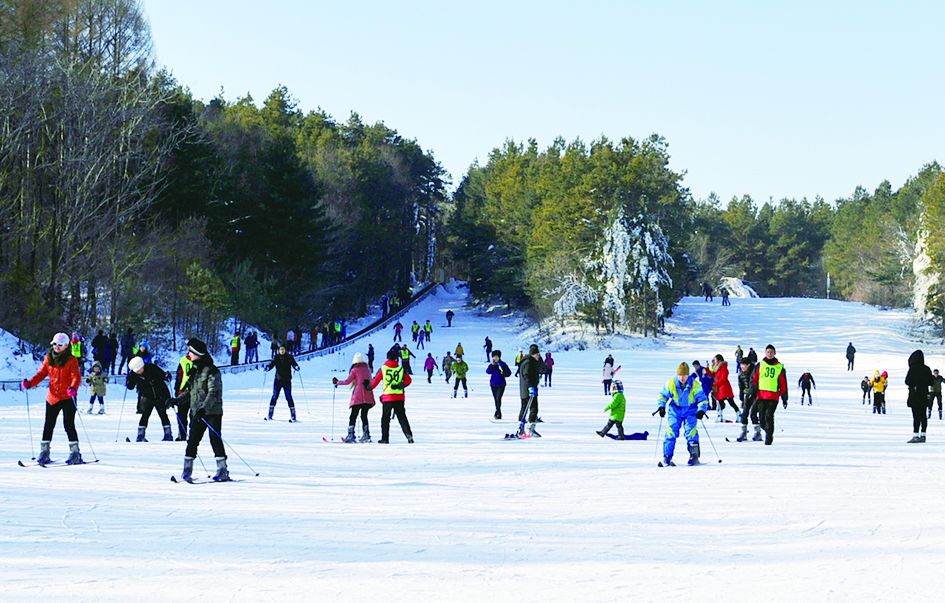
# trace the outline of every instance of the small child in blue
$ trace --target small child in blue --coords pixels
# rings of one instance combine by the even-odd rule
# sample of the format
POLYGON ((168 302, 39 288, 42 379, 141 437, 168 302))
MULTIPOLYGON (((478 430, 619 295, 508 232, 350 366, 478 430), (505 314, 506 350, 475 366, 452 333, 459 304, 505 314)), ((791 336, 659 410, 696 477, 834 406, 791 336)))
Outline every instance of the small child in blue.
POLYGON ((684 432, 690 454, 689 465, 699 464, 700 453, 697 421, 703 418, 708 408, 708 399, 696 374, 690 375, 689 367, 684 361, 678 367, 676 376, 667 382, 659 396, 658 409, 661 418, 666 416, 668 411, 667 427, 663 447, 664 459, 660 466, 676 466, 672 461, 677 437, 685 423, 684 432))
POLYGON ((604 429, 596 432, 600 437, 604 437, 615 424, 618 432, 617 440, 624 440, 625 436, 622 423, 625 416, 626 399, 623 392, 624 390, 622 381, 614 380, 611 387, 612 393, 612 402, 604 409, 610 411, 610 418, 604 429))

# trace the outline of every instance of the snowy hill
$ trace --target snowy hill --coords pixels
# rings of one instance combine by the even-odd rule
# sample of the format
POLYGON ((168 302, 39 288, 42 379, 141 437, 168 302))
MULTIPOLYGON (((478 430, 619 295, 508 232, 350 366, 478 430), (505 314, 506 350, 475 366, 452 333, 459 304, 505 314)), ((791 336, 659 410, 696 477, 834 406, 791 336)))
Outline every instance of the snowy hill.
MULTIPOLYGON (((627 388, 627 431, 650 431, 649 441, 618 442, 595 435, 608 419, 599 375, 605 352, 554 351, 553 387, 540 389, 541 439, 503 441, 513 423, 495 424, 482 347, 486 334, 508 359, 528 343, 517 320, 478 316, 460 293, 441 290, 402 320, 434 323, 432 351, 438 360, 462 341, 470 366, 470 398, 451 399, 452 388, 435 375, 430 385, 418 369, 405 406, 417 443, 409 446, 394 420, 390 445, 339 443, 348 419, 348 389, 331 387, 331 376, 345 376, 352 354, 373 344, 380 358, 392 342, 390 328, 341 354, 304 362, 294 391, 301 422, 290 425, 284 400, 279 401, 274 422, 262 421, 273 373, 254 372, 225 376, 223 431, 235 484, 172 484, 168 476, 180 473, 184 443, 158 443, 159 419, 152 415, 146 444, 125 443, 136 427, 133 393, 122 403, 122 386, 110 385, 107 415, 82 415, 78 427, 84 455, 102 462, 78 467, 20 468, 15 463, 37 449, 43 416, 43 392, 29 391, 29 415, 24 392, 0 392, 0 501, 3 509, 0 563, 3 601, 412 601, 843 601, 936 600, 945 585, 945 517, 937 510, 945 448, 945 424, 934 417, 926 445, 907 445, 912 426, 903 383, 910 343, 910 314, 833 301, 798 299, 734 299, 730 308, 687 297, 667 327, 671 335, 640 349, 612 350, 627 388), (791 383, 791 405, 777 412, 778 431, 773 445, 726 442, 739 432, 733 424, 701 424, 703 467, 656 468, 656 395, 680 361, 704 360, 718 352, 731 361, 736 344, 762 351, 767 342, 776 345, 791 383), (891 373, 887 416, 872 415, 862 402, 858 382, 877 368, 891 373), (814 406, 798 407, 796 383, 802 371, 811 370, 817 382, 814 406), (849 340, 857 347, 856 371, 847 371, 844 351, 849 340), (448 308, 457 313, 452 329, 443 327, 448 308)), ((517 382, 511 382, 502 408, 507 418, 517 414, 517 382)), ((60 423, 53 438, 53 458, 64 459, 68 448, 60 423)), ((926 349, 930 367, 945 368, 939 347, 926 349)), ((380 438, 380 406, 370 412, 372 434, 380 438)), ((208 440, 199 447, 204 465, 214 464, 208 440)), ((427 354, 413 345, 415 370, 427 354)), ((79 408, 87 408, 88 392, 82 388, 79 408)))

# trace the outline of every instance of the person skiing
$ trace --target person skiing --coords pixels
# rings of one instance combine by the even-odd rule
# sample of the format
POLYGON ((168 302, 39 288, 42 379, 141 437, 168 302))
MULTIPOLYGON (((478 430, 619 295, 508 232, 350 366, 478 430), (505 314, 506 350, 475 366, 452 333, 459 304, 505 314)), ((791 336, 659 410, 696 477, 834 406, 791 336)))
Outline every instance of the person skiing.
POLYGON ((369 344, 367 352, 368 368, 373 375, 373 364, 375 356, 375 352, 372 344, 369 344))
POLYGON ((410 357, 416 357, 409 349, 407 345, 403 345, 400 349, 401 361, 402 366, 407 375, 413 375, 410 363, 410 357))
POLYGON ((166 410, 170 394, 166 384, 167 373, 156 365, 152 363, 146 363, 139 355, 129 361, 129 370, 126 380, 126 389, 131 390, 136 389, 138 394, 137 413, 141 414, 136 438, 136 442, 148 442, 145 438, 146 431, 152 411, 156 409, 161 421, 164 433, 163 441, 173 441, 170 423, 166 410))
POLYGON ((866 375, 861 383, 861 388, 863 392, 863 399, 862 403, 865 404, 869 401, 872 404, 871 394, 872 390, 871 382, 869 377, 866 375))
POLYGON ((187 436, 190 406, 189 405, 189 398, 182 395, 187 389, 193 367, 193 363, 189 349, 194 343, 199 340, 192 338, 187 343, 187 351, 183 357, 179 360, 178 368, 176 372, 174 388, 176 400, 176 412, 178 424, 178 436, 175 441, 187 441, 187 436))
POLYGON ((63 414, 63 426, 68 438, 70 454, 65 464, 80 464, 84 462, 80 454, 78 436, 75 427, 76 403, 77 389, 82 382, 77 359, 72 356, 71 342, 68 334, 59 332, 52 338, 50 351, 46 355, 39 370, 32 378, 23 380, 22 385, 24 391, 35 387, 48 376, 49 382, 46 396, 45 419, 41 444, 41 451, 36 460, 39 465, 51 463, 50 454, 51 440, 59 414, 63 414))
POLYGON ((454 354, 457 358, 464 355, 464 349, 460 341, 458 343, 454 351, 454 354))
POLYGON ((362 428, 362 435, 358 442, 367 443, 371 442, 368 419, 368 412, 375 404, 373 392, 370 386, 371 375, 366 357, 360 351, 354 355, 347 379, 340 381, 336 378, 332 379, 334 386, 349 385, 351 392, 349 424, 347 435, 342 442, 351 443, 355 442, 355 431, 357 418, 360 413, 362 428))
POLYGON ((394 326, 394 335, 393 342, 402 342, 402 332, 404 327, 402 323, 398 320, 394 326))
POLYGON ((425 358, 424 369, 428 375, 428 383, 432 383, 432 379, 433 371, 439 369, 438 365, 432 355, 432 353, 428 353, 426 360, 425 358))
POLYGON ((507 364, 501 360, 501 350, 495 350, 491 352, 491 361, 485 372, 490 375, 490 387, 494 398, 495 408, 494 419, 499 420, 502 418, 501 409, 502 398, 507 385, 507 378, 511 376, 511 371, 507 364))
POLYGON ((425 335, 426 342, 430 344, 433 330, 433 327, 429 319, 426 319, 424 325, 421 326, 425 335))
POLYGON ((769 343, 765 350, 765 356, 756 368, 752 380, 752 384, 757 401, 759 418, 766 435, 764 444, 769 445, 773 444, 774 430, 774 415, 780 397, 786 409, 788 399, 787 372, 783 365, 777 360, 775 347, 769 343))
POLYGON ((931 402, 929 391, 933 384, 934 377, 932 372, 924 361, 924 353, 920 350, 915 350, 910 356, 908 361, 909 369, 905 379, 908 390, 907 406, 911 407, 913 418, 913 427, 914 435, 907 443, 926 443, 927 418, 927 410, 931 408, 931 402))
POLYGON ((108 365, 108 339, 105 335, 103 330, 99 329, 97 335, 91 341, 93 361, 98 361, 103 367, 108 365))
POLYGON ((744 352, 739 344, 736 349, 734 354, 736 367, 740 367, 742 358, 744 357, 744 352))
POLYGON ((448 322, 447 327, 451 327, 452 320, 455 315, 453 311, 449 309, 446 313, 446 317, 448 322))
POLYGON ((116 333, 110 333, 109 342, 109 357, 108 364, 104 367, 105 371, 115 376, 116 371, 116 364, 119 354, 120 344, 116 333))
POLYGON ((721 354, 717 354, 713 359, 711 368, 706 370, 706 374, 713 379, 711 390, 719 403, 717 422, 724 422, 723 412, 724 412, 726 401, 732 406, 737 415, 739 409, 734 400, 734 392, 729 380, 729 372, 728 365, 721 354))
POLYGON ((484 348, 486 353, 487 362, 492 355, 493 345, 492 341, 487 335, 485 338, 484 348))
POLYGON ((383 382, 383 392, 380 399, 382 404, 382 436, 378 444, 389 444, 389 432, 391 413, 397 417, 408 443, 414 443, 410 426, 405 411, 405 401, 404 388, 411 384, 411 378, 398 363, 398 353, 394 350, 389 350, 387 356, 387 360, 380 368, 370 386, 372 390, 383 382))
POLYGON ((411 325, 412 339, 413 342, 417 342, 418 339, 418 335, 420 331, 420 326, 415 319, 411 325))
POLYGON ((83 363, 85 355, 85 347, 83 338, 77 332, 73 332, 70 342, 72 355, 76 358, 79 368, 80 376, 84 374, 84 365, 83 363))
POLYGON ((544 359, 545 370, 544 371, 544 385, 551 388, 551 380, 553 367, 555 362, 552 356, 552 352, 547 352, 544 359))
POLYGON ((604 387, 604 395, 610 395, 611 385, 613 380, 614 370, 614 360, 610 353, 604 362, 602 372, 602 380, 604 387))
POLYGON ((676 376, 669 380, 659 394, 657 411, 662 419, 668 415, 667 424, 663 445, 663 460, 660 466, 676 466, 672 461, 677 438, 683 425, 690 457, 687 464, 692 465, 699 464, 700 450, 697 420, 703 419, 708 409, 708 399, 696 374, 690 374, 689 366, 684 362, 677 367, 676 376))
POLYGON ((850 341, 846 350, 847 370, 853 371, 854 366, 854 359, 856 350, 850 341))
POLYGON ((535 343, 529 346, 529 354, 524 357, 519 365, 521 408, 519 415, 519 422, 527 421, 527 430, 521 427, 517 435, 522 436, 527 433, 528 437, 542 437, 535 430, 535 424, 538 419, 538 387, 543 369, 539 348, 535 343))
POLYGON ((758 417, 758 408, 756 402, 756 396, 752 384, 752 380, 755 367, 746 357, 741 360, 738 379, 739 383, 739 398, 742 404, 741 421, 742 426, 740 436, 735 440, 739 442, 747 440, 748 421, 750 417, 754 430, 753 441, 760 441, 763 439, 761 435, 761 428, 758 417))
POLYGON ((182 395, 185 403, 189 406, 191 427, 185 453, 183 471, 180 478, 191 483, 194 462, 199 444, 205 432, 209 429, 209 437, 217 466, 217 471, 211 479, 218 482, 230 481, 227 465, 227 457, 222 439, 223 391, 221 374, 208 352, 206 344, 198 339, 191 339, 188 346, 188 355, 193 364, 191 372, 182 395))
POLYGON ((452 375, 452 368, 455 360, 449 351, 448 351, 442 361, 442 369, 445 375, 445 380, 448 384, 452 375))
POLYGON ((808 401, 808 405, 812 405, 811 387, 816 388, 815 382, 810 372, 806 372, 801 375, 798 382, 798 386, 801 390, 801 407, 804 403, 804 396, 806 391, 808 401))
POLYGON ((153 361, 153 354, 151 353, 149 343, 145 340, 138 343, 137 348, 135 352, 135 356, 141 358, 145 364, 151 364, 153 361))
POLYGON ((713 389, 714 379, 709 375, 708 370, 697 360, 692 361, 692 370, 697 376, 709 401, 711 410, 717 410, 717 404, 713 389))
POLYGON ((882 375, 877 369, 874 373, 874 377, 870 383, 873 388, 873 414, 885 414, 885 392, 887 385, 887 378, 885 370, 882 375))
POLYGON ((596 432, 599 436, 603 438, 615 424, 617 428, 618 434, 616 439, 620 440, 624 440, 625 436, 622 423, 625 416, 626 400, 623 391, 623 384, 619 379, 612 382, 612 400, 604 409, 610 411, 610 416, 608 422, 602 430, 596 432))
POLYGON ((89 375, 85 380, 91 387, 90 407, 87 414, 92 414, 94 409, 95 399, 98 398, 100 406, 98 414, 104 414, 105 410, 104 397, 107 392, 108 375, 106 371, 104 373, 102 363, 96 360, 93 364, 89 375))
POLYGON ((933 370, 933 380, 929 407, 928 418, 931 418, 932 407, 933 407, 936 400, 938 404, 938 413, 940 421, 943 417, 942 390, 942 383, 945 379, 939 375, 938 369, 933 370))
POLYGON ((469 368, 468 364, 464 360, 461 354, 457 354, 455 362, 452 365, 452 370, 455 376, 454 385, 453 398, 457 398, 458 388, 461 382, 464 389, 464 397, 468 399, 467 375, 469 368))
POLYGON ((286 399, 290 412, 290 422, 295 422, 297 418, 292 392, 291 380, 293 370, 298 371, 299 367, 292 354, 288 353, 285 345, 279 347, 278 353, 270 362, 266 368, 267 372, 273 368, 277 369, 275 375, 273 382, 273 393, 270 402, 268 416, 267 420, 272 420, 277 401, 279 397, 280 391, 284 391, 286 399))

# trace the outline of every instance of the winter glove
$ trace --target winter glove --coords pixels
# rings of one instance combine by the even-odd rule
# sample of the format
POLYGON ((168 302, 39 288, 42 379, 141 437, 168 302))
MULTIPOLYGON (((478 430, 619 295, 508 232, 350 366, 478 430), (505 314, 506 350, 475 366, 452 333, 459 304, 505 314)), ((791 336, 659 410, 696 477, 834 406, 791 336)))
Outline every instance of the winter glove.
POLYGON ((369 379, 364 379, 362 382, 364 389, 369 391, 371 390, 370 383, 371 383, 369 379))
POLYGON ((332 380, 333 385, 337 386, 338 382, 338 379, 335 377, 333 377, 332 380))
POLYGON ((77 391, 74 387, 69 387, 67 390, 67 395, 72 398, 75 398, 77 395, 77 391))
POLYGON ((24 379, 21 384, 24 390, 26 390, 30 388, 30 383, 28 379, 24 379))
POLYGON ((537 393, 537 388, 533 387, 529 387, 528 389, 529 395, 533 396, 537 396, 538 392, 537 393))
POLYGON ((664 418, 666 414, 666 412, 665 407, 659 407, 657 410, 661 418, 664 418))
POLYGON ((177 406, 178 402, 177 399, 172 397, 168 399, 165 403, 165 408, 169 408, 177 406))
POLYGON ((699 421, 700 420, 704 419, 705 415, 705 412, 701 410, 700 410, 696 413, 696 417, 699 421))
POLYGON ((206 415, 206 410, 202 408, 197 410, 194 414, 194 421, 203 421, 206 415))

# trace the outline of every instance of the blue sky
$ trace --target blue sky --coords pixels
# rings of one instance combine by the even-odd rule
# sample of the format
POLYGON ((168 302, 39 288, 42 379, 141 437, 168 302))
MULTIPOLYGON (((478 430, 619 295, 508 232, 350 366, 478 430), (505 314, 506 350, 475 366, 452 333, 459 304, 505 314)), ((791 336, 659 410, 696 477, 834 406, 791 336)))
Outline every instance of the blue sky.
POLYGON ((896 188, 930 161, 944 162, 945 124, 940 116, 945 90, 944 2, 788 2, 582 1, 379 2, 367 0, 325 2, 181 0, 143 0, 159 61, 199 98, 209 100, 221 92, 229 102, 248 93, 259 103, 278 85, 285 85, 304 111, 321 108, 343 123, 354 110, 367 122, 381 121, 433 153, 457 184, 473 161, 486 162, 490 151, 510 138, 520 142, 534 137, 543 150, 559 135, 567 140, 642 138, 656 132, 667 139, 673 170, 687 172, 683 184, 702 200, 714 191, 724 202, 747 193, 759 203, 784 198, 848 198, 859 184, 870 190, 886 179, 896 188))

